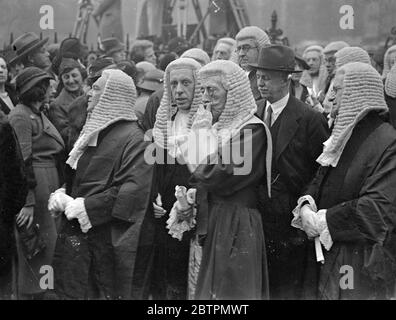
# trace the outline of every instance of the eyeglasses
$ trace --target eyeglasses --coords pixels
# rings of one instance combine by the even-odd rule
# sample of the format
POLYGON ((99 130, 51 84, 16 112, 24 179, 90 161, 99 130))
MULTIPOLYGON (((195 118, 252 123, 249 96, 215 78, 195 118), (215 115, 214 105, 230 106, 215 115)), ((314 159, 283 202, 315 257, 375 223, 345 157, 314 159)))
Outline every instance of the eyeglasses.
POLYGON ((253 46, 247 45, 241 45, 243 46, 238 46, 236 49, 236 53, 239 53, 241 50, 246 53, 247 52, 252 49, 257 48, 257 46, 251 47, 253 46))

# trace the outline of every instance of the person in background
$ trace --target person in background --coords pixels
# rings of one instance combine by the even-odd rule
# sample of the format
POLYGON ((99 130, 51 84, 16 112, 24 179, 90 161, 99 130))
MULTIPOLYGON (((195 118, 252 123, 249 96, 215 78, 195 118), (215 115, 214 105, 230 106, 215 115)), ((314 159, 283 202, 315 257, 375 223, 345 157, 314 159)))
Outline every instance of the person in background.
POLYGON ((14 109, 17 102, 17 97, 14 90, 12 86, 9 82, 9 77, 8 66, 5 57, 0 55, 0 111, 7 115, 14 109))
POLYGON ((51 64, 50 56, 45 46, 49 39, 50 38, 44 38, 42 41, 34 32, 29 32, 22 35, 15 40, 12 44, 12 46, 16 52, 16 56, 10 61, 10 65, 14 65, 16 70, 16 75, 18 75, 23 69, 28 67, 33 66, 46 71, 50 68, 51 64))
POLYGON ((292 95, 301 101, 305 103, 306 99, 307 99, 309 94, 308 93, 307 87, 302 84, 301 84, 300 80, 302 75, 302 71, 310 69, 308 65, 303 58, 297 55, 295 55, 295 71, 292 75, 290 89, 290 94, 292 95))
POLYGON ((384 65, 382 76, 384 80, 385 80, 388 73, 396 62, 396 45, 394 45, 392 46, 386 50, 384 57, 383 63, 384 65))
POLYGON ((55 126, 62 137, 66 145, 68 145, 69 126, 68 119, 69 109, 70 105, 75 99, 83 94, 83 86, 86 76, 86 72, 76 60, 69 58, 64 58, 61 63, 59 69, 60 84, 63 88, 62 90, 55 100, 50 106, 49 111, 49 119, 55 126))
POLYGON ((255 70, 250 67, 250 63, 251 64, 257 63, 259 52, 262 48, 271 44, 270 39, 266 33, 261 29, 255 26, 249 26, 240 30, 236 37, 237 44, 236 45, 236 57, 237 61, 235 61, 248 75, 251 85, 252 92, 256 102, 261 99, 260 93, 257 87, 257 81, 256 77, 255 70))
POLYGON ((15 223, 15 218, 24 206, 28 190, 27 180, 23 158, 20 149, 17 138, 4 113, 0 112, 0 300, 8 300, 15 299, 17 294, 14 290, 16 287, 16 274, 12 272, 15 265, 17 253, 14 233, 15 223))
POLYGON ((165 71, 167 66, 173 61, 177 59, 178 57, 176 53, 172 52, 168 53, 166 53, 159 61, 159 63, 158 68, 163 71, 165 71))
POLYGON ((157 64, 157 59, 154 50, 154 45, 151 41, 147 40, 136 40, 133 44, 131 48, 130 55, 130 59, 136 63, 136 64, 142 61, 146 61, 154 65, 155 67, 157 64))
POLYGON ((224 38, 220 38, 217 42, 213 51, 212 60, 212 61, 219 60, 231 60, 232 56, 235 52, 236 46, 236 42, 235 40, 231 38, 226 37, 224 38))
POLYGON ((325 96, 324 92, 328 75, 326 67, 324 64, 323 47, 316 45, 307 47, 303 53, 303 57, 311 69, 303 71, 300 82, 308 88, 309 96, 306 102, 317 111, 322 113, 324 110, 321 104, 323 101, 325 96))
POLYGON ((396 64, 395 64, 390 71, 387 76, 385 83, 385 98, 389 111, 390 118, 390 122, 395 129, 396 127, 396 64))
POLYGON ((201 49, 197 48, 193 48, 184 52, 181 56, 181 58, 191 58, 195 60, 203 66, 209 63, 210 62, 210 58, 208 54, 204 51, 201 49))
POLYGON ((136 85, 139 90, 139 95, 136 102, 135 112, 139 120, 142 120, 143 116, 145 112, 146 105, 149 98, 154 92, 163 88, 163 84, 164 72, 161 70, 156 69, 146 73, 143 79, 136 85))
POLYGON ((118 63, 126 59, 125 45, 120 42, 118 38, 112 37, 108 38, 101 41, 102 50, 105 52, 105 56, 108 57, 113 58, 114 62, 118 63))
POLYGON ((62 172, 58 169, 62 165, 58 162, 63 156, 64 142, 60 134, 42 111, 43 106, 49 102, 49 85, 50 75, 41 69, 34 67, 27 67, 16 77, 16 87, 20 103, 9 113, 9 120, 18 138, 24 160, 33 181, 29 183, 29 192, 25 200, 24 206, 16 218, 18 233, 17 241, 18 247, 18 291, 21 299, 41 299, 46 291, 40 284, 41 275, 40 270, 42 266, 47 265, 51 267, 57 234, 56 227, 57 220, 52 217, 48 211, 47 204, 50 194, 60 187, 62 183, 62 172), (31 247, 26 245, 26 236, 36 234, 37 224, 39 236, 45 246, 31 247))

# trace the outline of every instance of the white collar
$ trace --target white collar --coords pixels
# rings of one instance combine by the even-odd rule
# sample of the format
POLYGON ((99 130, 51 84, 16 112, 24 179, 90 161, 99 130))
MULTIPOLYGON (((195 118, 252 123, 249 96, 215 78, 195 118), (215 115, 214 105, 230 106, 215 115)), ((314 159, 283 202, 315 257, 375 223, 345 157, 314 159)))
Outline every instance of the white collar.
POLYGON ((286 96, 279 100, 273 103, 270 103, 267 99, 267 103, 266 107, 267 109, 270 104, 274 115, 279 115, 283 110, 286 106, 290 97, 290 96, 289 92, 286 96))

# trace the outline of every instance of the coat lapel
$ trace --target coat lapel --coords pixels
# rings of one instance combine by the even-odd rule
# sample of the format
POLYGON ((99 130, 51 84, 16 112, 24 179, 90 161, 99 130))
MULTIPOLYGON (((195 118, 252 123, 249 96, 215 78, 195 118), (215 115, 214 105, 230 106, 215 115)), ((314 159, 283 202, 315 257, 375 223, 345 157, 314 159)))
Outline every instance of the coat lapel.
POLYGON ((43 131, 47 134, 52 137, 62 145, 64 149, 65 145, 64 142, 62 138, 57 130, 54 126, 43 113, 41 113, 41 117, 43 122, 43 131))
POLYGON ((301 118, 302 114, 296 103, 294 103, 295 99, 293 96, 290 96, 289 100, 285 108, 282 112, 283 113, 278 135, 277 134, 276 149, 276 155, 275 159, 277 160, 290 142, 294 136, 298 128, 299 124, 299 119, 301 118))

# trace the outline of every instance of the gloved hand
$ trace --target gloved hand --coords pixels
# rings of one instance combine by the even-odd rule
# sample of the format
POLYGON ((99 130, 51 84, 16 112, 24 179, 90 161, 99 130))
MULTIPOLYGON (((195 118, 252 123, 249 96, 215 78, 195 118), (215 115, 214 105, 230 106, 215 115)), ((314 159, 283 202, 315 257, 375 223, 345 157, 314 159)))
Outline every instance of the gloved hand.
POLYGON ((86 233, 92 226, 86 211, 84 202, 84 198, 76 198, 76 199, 68 203, 65 210, 65 214, 68 220, 77 219, 79 221, 82 232, 86 233))
POLYGON ((66 196, 65 190, 64 188, 60 188, 53 193, 51 193, 48 203, 48 210, 51 212, 64 212, 67 204, 71 201, 73 201, 73 198, 67 195, 66 196))
POLYGON ((303 229, 306 233, 308 237, 313 238, 314 238, 320 235, 319 231, 318 230, 318 218, 317 213, 311 210, 309 205, 304 205, 301 209, 300 214, 302 222, 303 229))

